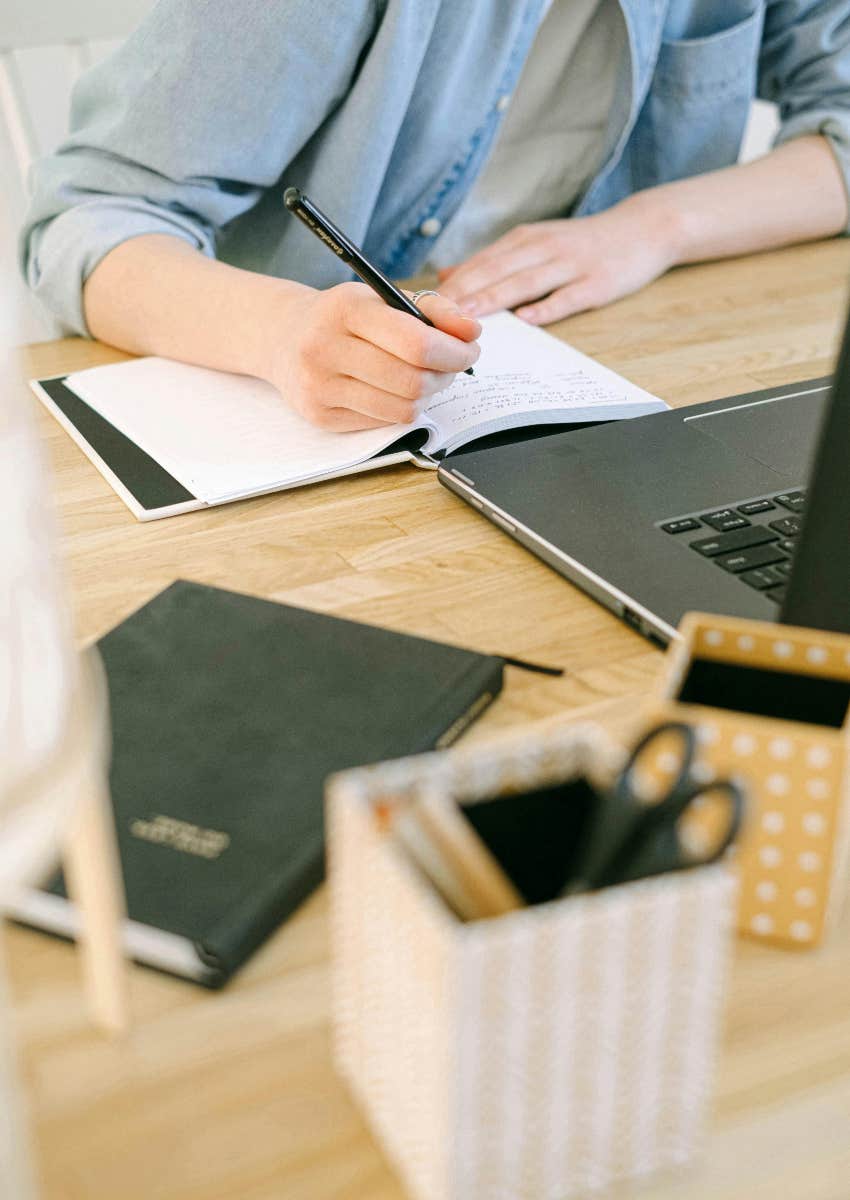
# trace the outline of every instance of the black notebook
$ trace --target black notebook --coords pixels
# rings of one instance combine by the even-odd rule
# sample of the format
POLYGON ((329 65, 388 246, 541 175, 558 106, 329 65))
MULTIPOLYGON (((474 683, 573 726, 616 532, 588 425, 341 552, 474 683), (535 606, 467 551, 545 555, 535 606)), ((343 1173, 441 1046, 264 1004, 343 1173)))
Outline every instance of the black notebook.
MULTIPOLYGON (((486 708, 502 688, 503 659, 190 582, 176 581, 98 642, 109 684, 113 745, 111 786, 128 903, 127 949, 138 960, 210 986, 220 986, 321 881, 323 874, 323 784, 331 772, 446 745, 486 708)), ((43 890, 26 893, 12 915, 28 924, 73 937, 75 913, 64 897, 61 874, 43 890)))

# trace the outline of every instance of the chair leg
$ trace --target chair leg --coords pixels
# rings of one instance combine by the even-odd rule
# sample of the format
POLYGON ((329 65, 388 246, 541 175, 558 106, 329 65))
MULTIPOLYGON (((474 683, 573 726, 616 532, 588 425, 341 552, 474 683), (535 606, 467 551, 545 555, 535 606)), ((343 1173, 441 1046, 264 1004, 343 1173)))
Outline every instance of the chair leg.
POLYGON ((7 992, 5 958, 0 937, 0 1196, 22 1200, 36 1200, 36 1192, 30 1154, 29 1135, 21 1101, 21 1094, 18 1084, 15 1054, 11 1028, 11 1007, 7 992))
POLYGON ((125 913, 122 881, 110 798, 104 772, 96 754, 87 755, 80 774, 79 799, 65 845, 64 864, 69 897, 76 905, 81 925, 79 941, 88 996, 93 1019, 100 1028, 113 1035, 125 1032, 129 1025, 128 979, 121 941, 125 913))

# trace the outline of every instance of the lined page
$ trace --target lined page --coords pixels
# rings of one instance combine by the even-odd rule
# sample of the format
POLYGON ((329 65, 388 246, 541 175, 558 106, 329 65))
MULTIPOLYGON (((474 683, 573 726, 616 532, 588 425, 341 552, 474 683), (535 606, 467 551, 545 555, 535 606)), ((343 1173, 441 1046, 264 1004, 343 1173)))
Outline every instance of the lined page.
MULTIPOLYGON (((415 427, 398 425, 342 434, 318 429, 296 413, 271 385, 255 378, 216 371, 154 356, 77 372, 65 380, 71 390, 142 449, 202 501, 215 503, 331 475, 368 461, 415 427)), ((663 410, 663 402, 557 339, 505 312, 483 318, 482 352, 473 377, 459 374, 449 388, 429 400, 417 424, 429 427, 428 450, 450 449, 493 430, 540 423, 616 419, 663 410)))
POLYGON ((355 466, 371 458, 407 432, 410 427, 398 425, 343 434, 317 429, 294 411, 271 385, 255 378, 206 369, 156 357, 147 357, 70 374, 65 383, 83 400, 151 456, 199 499, 214 502, 272 489, 355 466))
POLYGON ((666 403, 561 341, 505 311, 482 319, 481 356, 475 367, 475 377, 459 375, 448 389, 432 398, 424 410, 424 419, 435 430, 427 449, 453 448, 486 432, 519 426, 560 422, 620 419, 666 410, 666 403))

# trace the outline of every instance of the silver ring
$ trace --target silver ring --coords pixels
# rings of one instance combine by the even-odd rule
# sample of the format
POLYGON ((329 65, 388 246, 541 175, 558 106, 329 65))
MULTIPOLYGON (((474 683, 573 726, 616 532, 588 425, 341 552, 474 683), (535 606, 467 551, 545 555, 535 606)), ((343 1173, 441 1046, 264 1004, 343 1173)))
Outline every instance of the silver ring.
POLYGON ((421 297, 429 295, 439 296, 439 292, 432 289, 422 289, 415 291, 412 297, 412 302, 416 305, 421 297))

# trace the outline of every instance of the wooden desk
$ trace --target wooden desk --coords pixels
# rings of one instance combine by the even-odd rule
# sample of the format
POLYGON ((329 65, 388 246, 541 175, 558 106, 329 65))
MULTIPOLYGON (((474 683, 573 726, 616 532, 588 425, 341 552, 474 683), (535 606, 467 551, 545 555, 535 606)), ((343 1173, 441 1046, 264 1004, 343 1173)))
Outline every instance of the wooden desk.
MULTIPOLYGON (((84 1012, 76 960, 69 946, 14 928, 7 939, 23 1061, 47 1200, 397 1200, 404 1195, 330 1064, 326 900, 321 891, 255 956, 228 990, 215 995, 138 968, 132 972, 136 1025, 128 1040, 112 1045, 91 1032, 84 1012)), ((518 722, 591 706, 628 708, 649 684, 662 658, 656 650, 457 501, 428 474, 402 467, 145 525, 138 524, 57 424, 39 411, 39 428, 52 460, 79 637, 97 636, 179 575, 465 645, 565 665, 570 673, 559 681, 508 671, 506 693, 470 736, 480 740, 518 722)), ((850 926, 846 921, 823 951, 798 955, 738 943, 711 1134, 703 1163, 686 1175, 627 1191, 659 1200, 845 1200, 850 1174, 850 926)), ((850 243, 831 242, 733 262, 680 270, 614 307, 567 321, 557 329, 583 350, 677 405, 827 373, 843 321, 850 243)), ((23 376, 52 374, 121 357, 101 346, 73 340, 31 347, 24 355, 23 376)))

